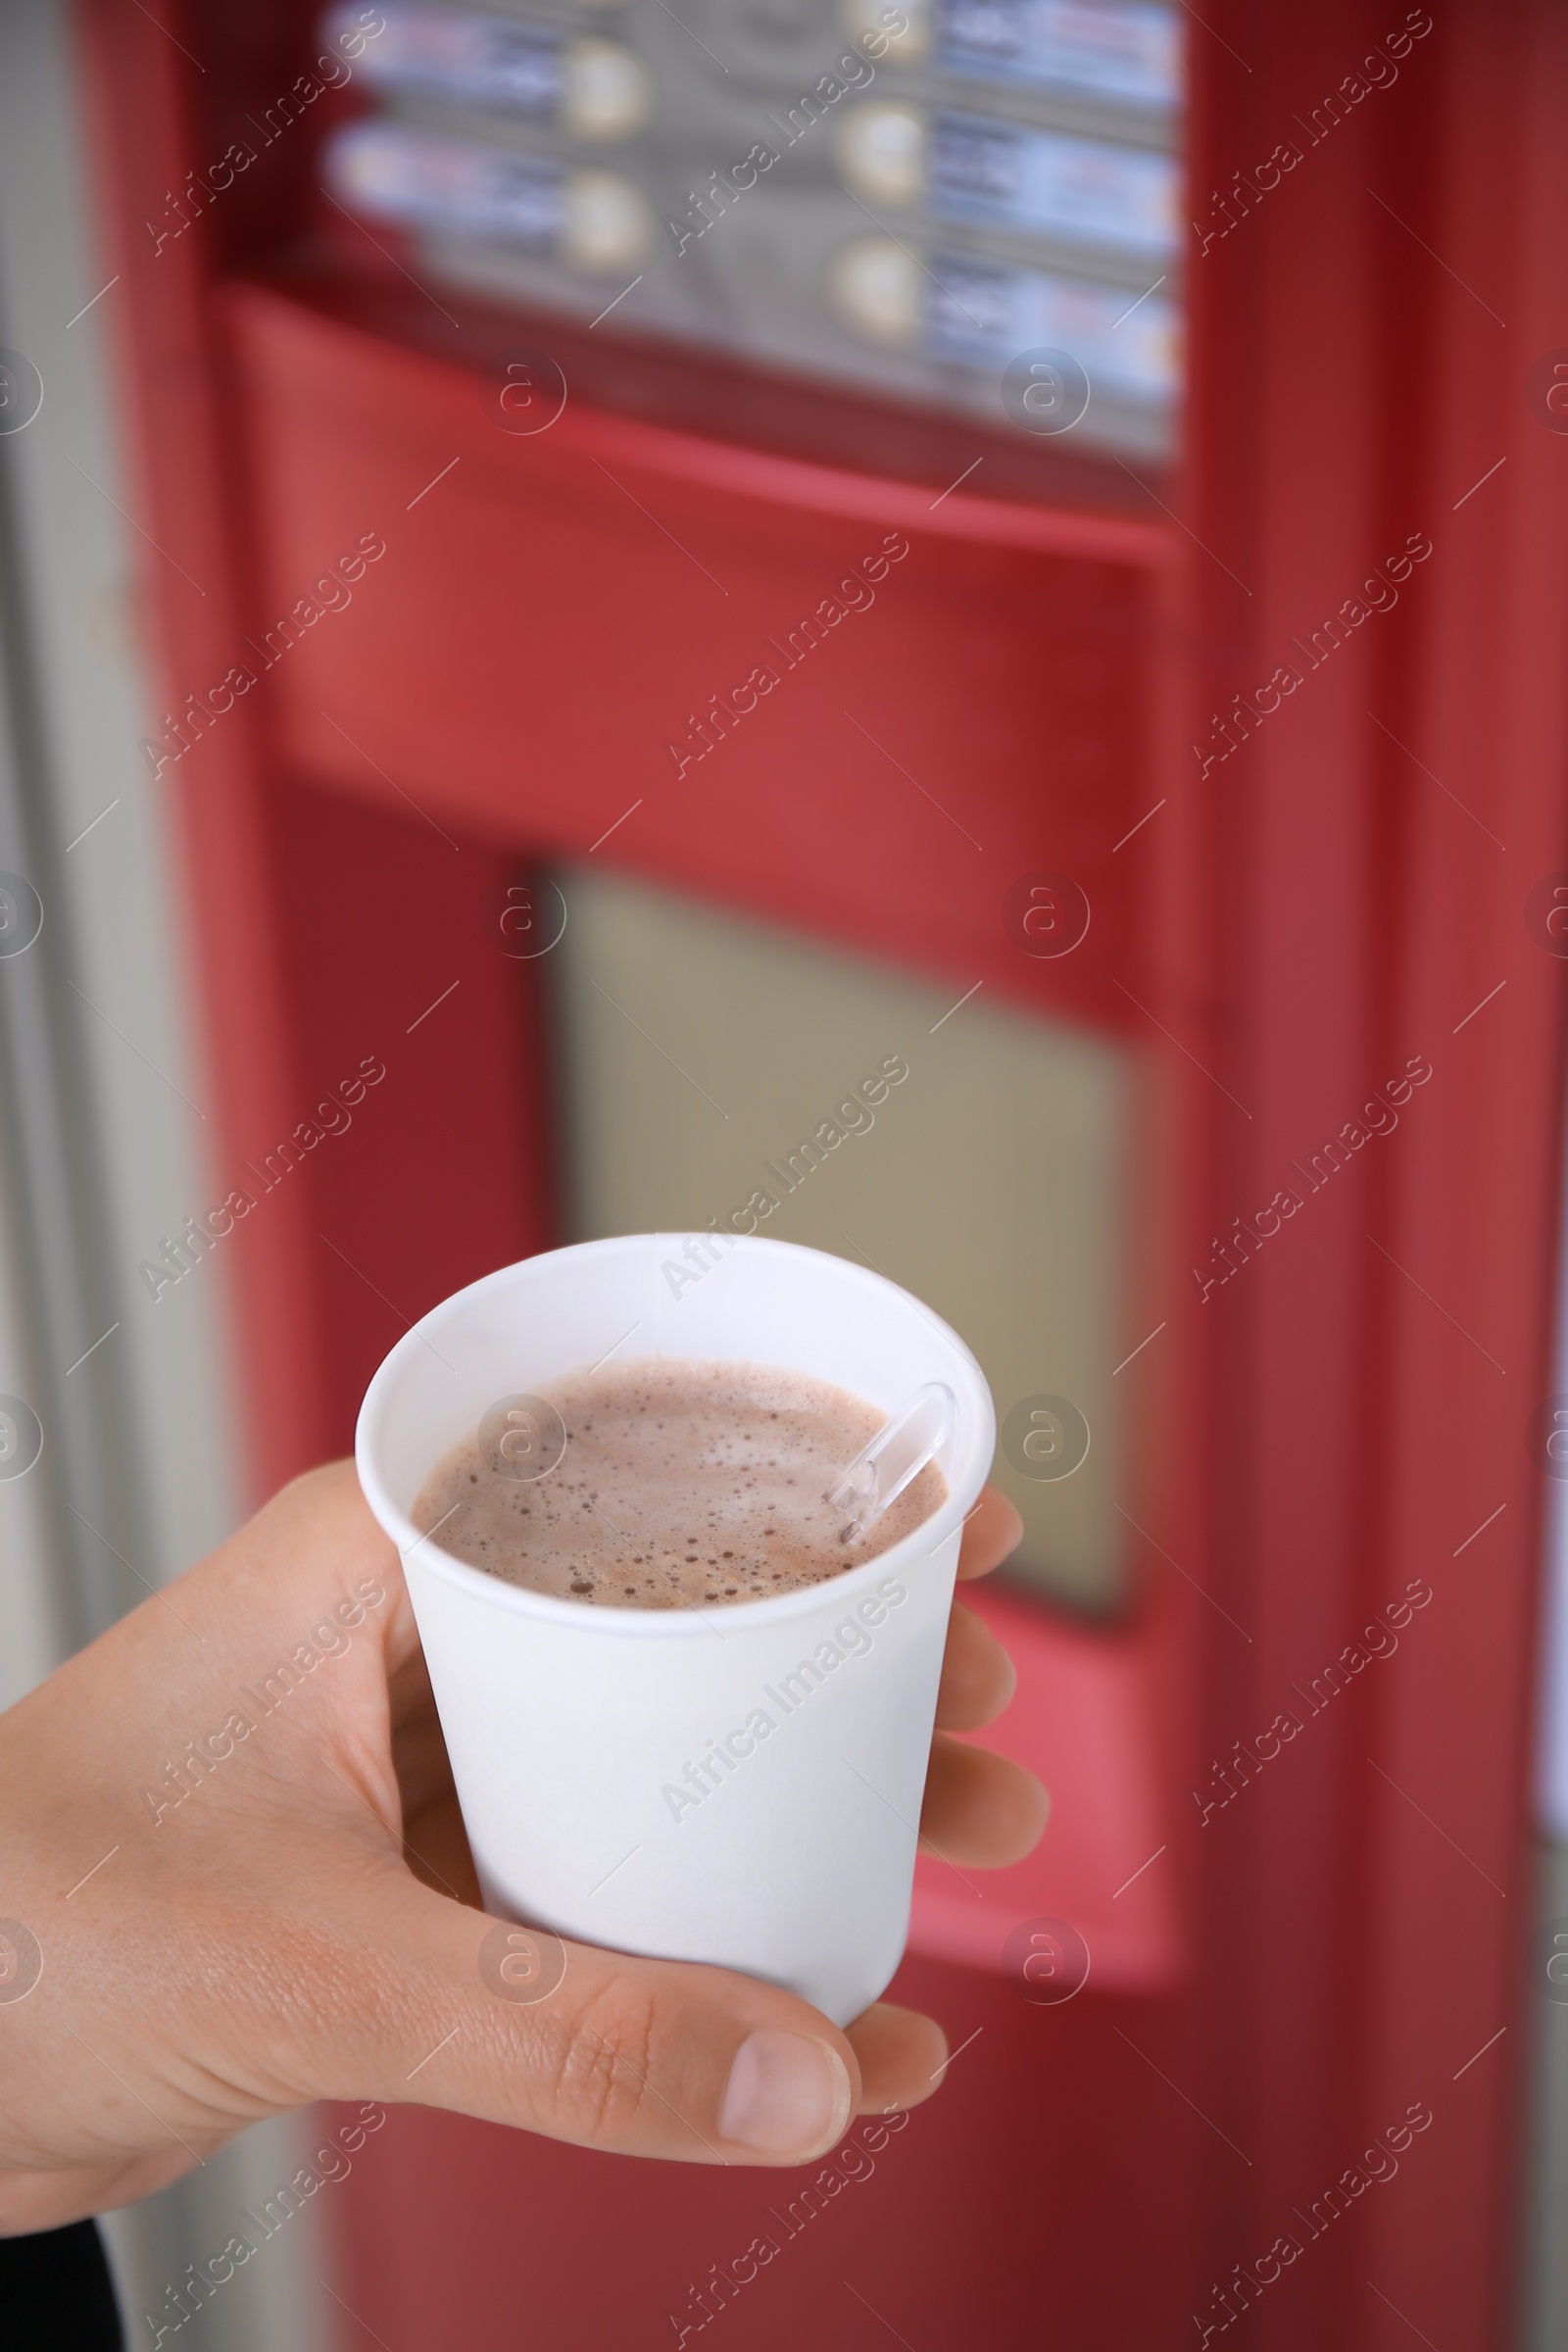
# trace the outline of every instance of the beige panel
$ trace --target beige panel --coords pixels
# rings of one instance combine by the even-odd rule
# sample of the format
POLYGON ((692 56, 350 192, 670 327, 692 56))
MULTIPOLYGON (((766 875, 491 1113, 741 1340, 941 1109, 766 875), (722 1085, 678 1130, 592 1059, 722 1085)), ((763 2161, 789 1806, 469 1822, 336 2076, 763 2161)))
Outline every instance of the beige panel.
POLYGON ((977 996, 948 1017, 955 995, 779 931, 735 920, 641 886, 570 872, 562 878, 570 917, 554 964, 569 1149, 567 1219, 575 1239, 634 1230, 700 1229, 742 1209, 756 1191, 777 1200, 759 1231, 867 1261, 926 1298, 976 1349, 1003 1418, 1023 1397, 1057 1393, 1077 1403, 1094 1433, 1088 1460, 1070 1477, 1051 1484, 1024 1479, 999 1452, 998 1479, 1026 1515, 1025 1569, 1043 1585, 1083 1607, 1112 1608, 1121 1596, 1124 1524, 1114 1507, 1126 1443, 1110 1374, 1125 1349, 1122 1303, 1134 1064, 1124 1052, 1091 1036, 989 1006, 977 996), (819 1163, 792 1176, 789 1158, 827 1122, 858 1130, 825 1145, 819 1163), (886 1061, 908 1068, 874 1110, 854 1096, 886 1061))

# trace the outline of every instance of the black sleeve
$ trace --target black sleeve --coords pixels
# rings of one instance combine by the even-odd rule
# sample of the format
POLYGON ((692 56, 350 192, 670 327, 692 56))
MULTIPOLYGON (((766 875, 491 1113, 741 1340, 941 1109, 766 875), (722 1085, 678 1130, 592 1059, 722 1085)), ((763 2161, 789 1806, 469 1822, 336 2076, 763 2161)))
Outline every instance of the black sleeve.
POLYGON ((123 2352, 124 2337, 110 2272, 96 2224, 86 2219, 56 2230, 20 2237, 0 2238, 0 2338, 8 2352, 123 2352))

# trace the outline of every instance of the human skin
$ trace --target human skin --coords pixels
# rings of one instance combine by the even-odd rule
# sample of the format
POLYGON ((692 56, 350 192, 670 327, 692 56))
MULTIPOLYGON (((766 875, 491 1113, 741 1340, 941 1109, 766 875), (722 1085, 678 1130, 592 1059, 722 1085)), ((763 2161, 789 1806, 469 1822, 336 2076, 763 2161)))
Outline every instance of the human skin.
MULTIPOLYGON (((879 2002, 842 2033, 796 1995, 728 1970, 627 1956, 570 1942, 558 1989, 530 2005, 497 1996, 480 1974, 478 1950, 488 1932, 397 1552, 376 1526, 346 1461, 300 1478, 207 1558, 132 1612, 0 1718, 0 1914, 37 1940, 43 1969, 20 1998, 15 1940, 0 1943, 0 2235, 43 2230, 148 2195, 254 2122, 318 2098, 418 2101, 606 2150, 696 2162, 797 2164, 831 2147, 854 2113, 906 2107, 931 2094, 947 2046, 933 2020, 879 2002), (254 1726, 173 1804, 164 1767, 219 1729, 313 1628, 344 1626, 365 1587, 384 1593, 271 1711, 249 1705, 254 1726)), ((1020 1766, 947 1736, 989 1722, 1012 1695, 1012 1667, 977 1617, 954 1607, 921 1826, 931 1845, 963 1866, 1001 1866, 1026 1853, 1044 1830, 1048 1798, 1020 1766)), ((958 1576, 984 1575, 1016 1545, 1022 1527, 1010 1503, 989 1489, 965 1528, 958 1576)))

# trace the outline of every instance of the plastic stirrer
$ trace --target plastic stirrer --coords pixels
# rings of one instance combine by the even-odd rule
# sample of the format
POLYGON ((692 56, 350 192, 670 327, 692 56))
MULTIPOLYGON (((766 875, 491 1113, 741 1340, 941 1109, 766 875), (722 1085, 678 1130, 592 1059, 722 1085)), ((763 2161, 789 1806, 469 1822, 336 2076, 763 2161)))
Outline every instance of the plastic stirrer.
POLYGON ((823 1494, 830 1506, 849 1515, 840 1539, 844 1543, 858 1542, 933 1458, 947 1436, 956 1410, 955 1394, 942 1382, 923 1385, 901 1412, 887 1421, 823 1494))

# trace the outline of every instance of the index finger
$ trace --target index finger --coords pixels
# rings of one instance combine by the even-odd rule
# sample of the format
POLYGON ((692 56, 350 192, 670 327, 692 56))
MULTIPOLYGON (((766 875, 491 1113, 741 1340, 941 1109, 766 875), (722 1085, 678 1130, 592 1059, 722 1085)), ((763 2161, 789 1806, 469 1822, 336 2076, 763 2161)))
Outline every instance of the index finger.
POLYGON ((964 1525, 957 1571, 959 1581, 971 1581, 992 1572, 1016 1548, 1024 1533, 1022 1518, 1013 1503, 998 1490, 987 1485, 964 1525))

